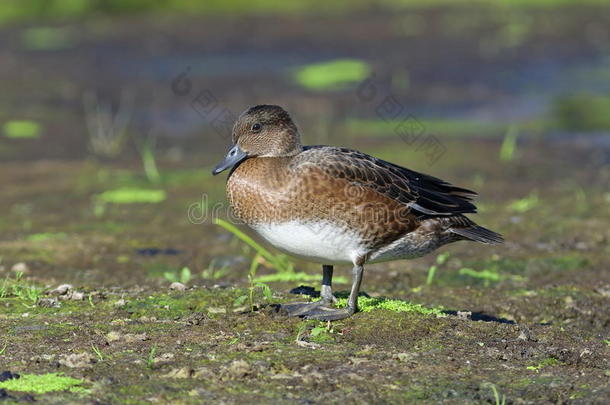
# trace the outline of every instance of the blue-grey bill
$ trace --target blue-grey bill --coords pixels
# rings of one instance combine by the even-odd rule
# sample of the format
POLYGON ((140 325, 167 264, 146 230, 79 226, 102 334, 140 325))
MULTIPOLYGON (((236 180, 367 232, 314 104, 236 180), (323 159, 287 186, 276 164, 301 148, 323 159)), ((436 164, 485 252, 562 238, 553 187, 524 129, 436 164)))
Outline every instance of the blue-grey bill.
POLYGON ((215 167, 212 172, 213 175, 217 175, 227 169, 231 168, 236 165, 242 161, 247 157, 247 153, 245 152, 236 144, 231 147, 224 160, 215 167))

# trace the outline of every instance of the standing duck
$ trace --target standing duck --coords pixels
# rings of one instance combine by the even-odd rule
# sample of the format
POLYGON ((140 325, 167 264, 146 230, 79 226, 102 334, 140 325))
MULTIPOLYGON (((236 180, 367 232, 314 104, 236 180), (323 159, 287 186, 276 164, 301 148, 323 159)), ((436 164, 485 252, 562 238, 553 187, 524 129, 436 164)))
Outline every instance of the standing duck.
POLYGON ((320 300, 316 302, 283 304, 282 308, 288 315, 323 320, 338 320, 351 316, 357 311, 358 297, 365 264, 421 257, 446 244, 462 240, 491 244, 503 243, 501 235, 478 225, 463 214, 477 212, 471 200, 477 193, 450 184, 440 179, 405 168, 351 149, 329 146, 302 146, 298 129, 289 115, 283 108, 273 105, 258 105, 243 112, 234 125, 232 135, 233 144, 225 158, 213 171, 214 176, 230 168, 227 184, 227 196, 236 216, 276 248, 291 255, 322 264, 323 276, 320 300), (334 264, 352 264, 353 281, 346 308, 333 308, 332 276, 334 264))

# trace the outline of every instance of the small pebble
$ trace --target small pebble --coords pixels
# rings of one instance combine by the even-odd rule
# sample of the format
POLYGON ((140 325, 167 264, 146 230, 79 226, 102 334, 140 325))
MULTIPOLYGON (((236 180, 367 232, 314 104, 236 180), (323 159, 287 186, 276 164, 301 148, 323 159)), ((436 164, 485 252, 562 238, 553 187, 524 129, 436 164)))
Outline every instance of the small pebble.
POLYGON ((51 298, 40 298, 37 303, 38 306, 46 308, 57 308, 61 307, 61 304, 59 303, 57 299, 51 298))
POLYGON ((184 367, 182 368, 178 368, 170 370, 167 374, 161 376, 165 378, 180 379, 188 378, 192 377, 195 371, 192 368, 188 367, 184 367))
POLYGON ((49 294, 56 295, 64 295, 68 293, 69 291, 73 289, 73 286, 69 284, 63 284, 59 286, 56 289, 49 291, 49 294))
POLYGON ((197 369, 196 369, 191 377, 196 378, 207 379, 212 378, 216 376, 216 373, 212 370, 206 367, 201 367, 197 369))
POLYGON ((180 291, 184 291, 186 290, 186 286, 183 284, 179 282, 173 282, 169 287, 170 290, 180 291))
POLYGON ((81 301, 84 300, 85 296, 85 294, 81 292, 76 292, 76 291, 72 293, 70 297, 71 300, 81 301))
POLYGON ((242 360, 234 360, 229 366, 227 370, 232 377, 236 378, 240 378, 244 377, 252 372, 250 365, 246 361, 242 360))
POLYGON ((23 273, 25 274, 29 272, 29 268, 26 263, 22 262, 20 262, 15 264, 14 264, 11 269, 14 272, 18 272, 23 273))
POLYGON ((92 364, 95 363, 95 358, 91 354, 87 353, 74 353, 63 356, 59 361, 59 364, 65 366, 69 368, 86 368, 91 367, 92 364))
POLYGON ((165 353, 153 359, 153 363, 156 365, 161 365, 166 364, 172 362, 175 356, 173 353, 165 353))

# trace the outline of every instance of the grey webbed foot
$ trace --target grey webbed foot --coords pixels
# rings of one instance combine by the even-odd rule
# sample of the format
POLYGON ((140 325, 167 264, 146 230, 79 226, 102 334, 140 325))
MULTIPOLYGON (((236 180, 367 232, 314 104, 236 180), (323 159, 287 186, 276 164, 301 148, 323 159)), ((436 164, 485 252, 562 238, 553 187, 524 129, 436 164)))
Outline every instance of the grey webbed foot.
POLYGON ((325 305, 326 303, 321 300, 314 302, 298 302, 282 304, 279 307, 279 311, 285 315, 294 317, 299 316, 304 316, 304 314, 309 312, 318 307, 325 305))
POLYGON ((298 316, 307 319, 313 319, 325 321, 333 321, 347 318, 354 314, 357 308, 358 293, 362 279, 363 267, 364 258, 359 258, 355 264, 352 271, 353 275, 353 281, 347 306, 344 308, 331 308, 332 304, 336 302, 336 299, 332 293, 332 279, 333 267, 330 265, 323 265, 323 277, 320 301, 309 303, 291 303, 280 305, 280 311, 290 316, 298 316))
POLYGON ((324 321, 333 321, 347 318, 355 313, 355 309, 347 307, 343 308, 330 308, 323 305, 319 305, 321 306, 313 307, 300 315, 306 319, 314 319, 324 321))
MULTIPOLYGON (((325 321, 333 321, 347 318, 354 314, 357 310, 358 294, 362 279, 364 258, 362 257, 355 261, 352 271, 353 277, 353 282, 346 308, 331 308, 326 305, 321 305, 316 307, 312 307, 299 315, 307 319, 315 319, 325 321)), ((322 290, 323 301, 328 303, 332 302, 334 298, 330 289, 330 280, 332 276, 332 266, 324 266, 324 276, 322 290)))

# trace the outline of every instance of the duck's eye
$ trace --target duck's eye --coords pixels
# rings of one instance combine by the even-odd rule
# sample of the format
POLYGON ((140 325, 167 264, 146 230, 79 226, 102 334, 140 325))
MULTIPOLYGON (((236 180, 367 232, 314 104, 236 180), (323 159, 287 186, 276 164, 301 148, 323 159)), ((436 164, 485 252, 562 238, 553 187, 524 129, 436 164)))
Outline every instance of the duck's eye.
POLYGON ((254 123, 251 128, 252 132, 256 133, 261 131, 262 127, 263 126, 259 123, 254 123))

